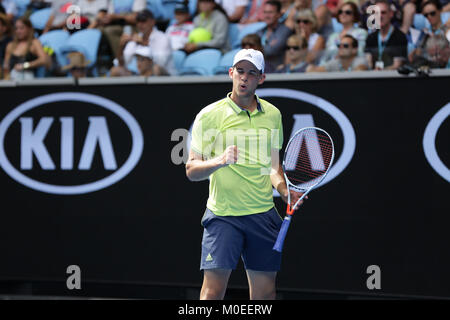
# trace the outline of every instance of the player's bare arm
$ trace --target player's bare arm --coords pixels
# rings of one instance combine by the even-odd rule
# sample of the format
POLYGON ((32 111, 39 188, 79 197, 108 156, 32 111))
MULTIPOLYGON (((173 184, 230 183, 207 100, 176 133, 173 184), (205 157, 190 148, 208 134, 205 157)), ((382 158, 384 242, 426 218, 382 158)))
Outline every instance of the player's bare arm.
POLYGON ((204 159, 202 155, 199 154, 192 150, 190 152, 188 161, 186 164, 186 175, 190 181, 198 181, 207 180, 210 175, 217 170, 227 165, 236 163, 238 159, 239 151, 237 147, 233 145, 226 148, 222 155, 212 159, 204 159))

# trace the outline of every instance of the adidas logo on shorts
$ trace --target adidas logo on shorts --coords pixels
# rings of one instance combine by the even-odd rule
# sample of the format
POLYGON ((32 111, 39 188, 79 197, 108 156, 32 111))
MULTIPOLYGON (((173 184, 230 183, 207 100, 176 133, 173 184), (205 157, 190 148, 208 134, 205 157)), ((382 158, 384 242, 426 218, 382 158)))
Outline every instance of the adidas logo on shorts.
POLYGON ((210 253, 209 253, 206 258, 205 261, 208 262, 213 261, 213 259, 210 253))

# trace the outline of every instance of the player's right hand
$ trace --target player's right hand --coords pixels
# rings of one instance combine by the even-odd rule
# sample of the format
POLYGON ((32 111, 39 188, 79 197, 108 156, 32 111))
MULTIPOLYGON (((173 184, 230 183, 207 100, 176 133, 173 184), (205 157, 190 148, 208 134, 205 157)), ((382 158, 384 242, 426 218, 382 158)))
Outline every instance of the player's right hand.
POLYGON ((233 164, 237 162, 239 154, 239 150, 238 150, 237 146, 233 145, 227 147, 222 156, 223 158, 223 164, 229 165, 227 164, 233 164))

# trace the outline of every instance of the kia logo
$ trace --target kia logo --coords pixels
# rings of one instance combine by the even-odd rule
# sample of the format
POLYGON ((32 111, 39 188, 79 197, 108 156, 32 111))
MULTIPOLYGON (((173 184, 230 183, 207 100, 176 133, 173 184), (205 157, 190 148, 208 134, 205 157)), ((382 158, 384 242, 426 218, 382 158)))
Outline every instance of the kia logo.
POLYGON ((438 111, 432 118, 429 122, 425 130, 423 140, 423 147, 426 159, 434 170, 443 178, 450 183, 450 170, 442 161, 436 149, 436 139, 439 129, 444 122, 450 115, 450 103, 448 103, 438 111))
POLYGON ((89 193, 109 187, 127 176, 135 167, 142 155, 144 142, 142 131, 138 123, 132 115, 120 105, 106 98, 91 94, 72 92, 65 92, 40 96, 24 102, 7 114, 0 124, 0 164, 4 171, 14 180, 32 189, 52 194, 72 195, 89 193), (93 163, 101 163, 103 176, 99 177, 93 175, 81 183, 68 184, 58 180, 68 175, 81 177, 93 171, 93 163), (131 137, 131 141, 127 141, 129 148, 121 148, 121 142, 113 138, 119 125, 111 126, 110 121, 120 124, 127 133, 120 136, 124 139, 131 137), (80 120, 80 114, 83 107, 88 109, 90 114, 80 120), (6 142, 10 139, 18 139, 17 135, 21 137, 16 143, 6 142), (42 173, 40 180, 35 176, 35 171, 42 173), (8 139, 8 130, 13 131, 8 139), (122 160, 118 161, 118 154, 120 154, 122 160), (48 177, 42 182, 42 176, 48 177), (74 109, 75 102, 79 108, 74 109), (53 176, 48 174, 54 172, 53 176), (34 115, 39 112, 39 116, 34 115))

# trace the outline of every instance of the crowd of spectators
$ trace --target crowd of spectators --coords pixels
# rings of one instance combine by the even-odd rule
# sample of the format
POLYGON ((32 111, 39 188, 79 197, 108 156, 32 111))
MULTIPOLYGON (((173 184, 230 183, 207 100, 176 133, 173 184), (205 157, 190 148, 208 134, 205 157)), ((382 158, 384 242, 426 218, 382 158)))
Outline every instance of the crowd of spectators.
POLYGON ((164 0, 29 0, 0 0, 0 79, 32 79, 40 68, 46 76, 72 76, 77 78, 92 75, 87 59, 82 52, 72 52, 66 56, 66 65, 58 65, 58 61, 52 57, 53 50, 41 44, 39 37, 54 30, 65 30, 71 34, 84 29, 96 29, 102 32, 102 44, 99 48, 99 54, 106 58, 107 71, 100 75, 117 76, 143 75, 148 76, 175 75, 179 72, 173 57, 176 50, 188 55, 203 49, 217 48, 223 55, 233 49, 230 37, 230 25, 234 23, 239 31, 251 24, 264 23, 258 31, 244 37, 241 41, 241 48, 256 48, 264 53, 266 61, 266 73, 288 73, 375 70, 395 70, 406 64, 418 67, 450 68, 450 0, 180 0, 172 7, 170 16, 157 9, 164 5, 164 0), (49 13, 41 29, 35 28, 30 20, 31 14, 47 8, 49 13), (195 1, 194 11, 189 1, 195 1), (69 28, 74 22, 78 28, 69 28))

